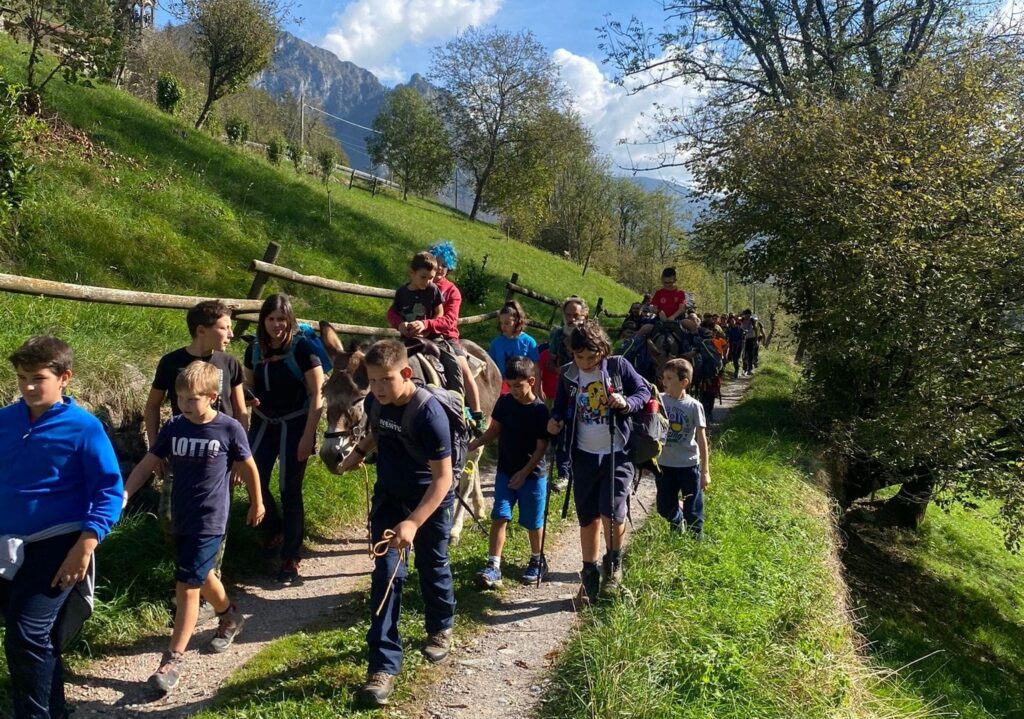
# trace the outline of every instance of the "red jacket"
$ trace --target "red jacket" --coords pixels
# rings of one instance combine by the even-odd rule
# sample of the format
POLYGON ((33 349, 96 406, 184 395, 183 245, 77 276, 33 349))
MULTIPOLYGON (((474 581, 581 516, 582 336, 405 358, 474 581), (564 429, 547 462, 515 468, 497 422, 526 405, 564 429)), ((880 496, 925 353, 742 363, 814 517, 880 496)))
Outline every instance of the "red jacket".
MULTIPOLYGON (((439 278, 434 281, 441 293, 443 302, 443 313, 441 317, 423 320, 425 327, 424 335, 428 337, 437 336, 452 340, 458 340, 460 336, 457 326, 462 299, 460 290, 452 283, 445 278, 439 278)), ((396 329, 404 320, 393 307, 389 307, 387 314, 387 319, 391 327, 396 329)))

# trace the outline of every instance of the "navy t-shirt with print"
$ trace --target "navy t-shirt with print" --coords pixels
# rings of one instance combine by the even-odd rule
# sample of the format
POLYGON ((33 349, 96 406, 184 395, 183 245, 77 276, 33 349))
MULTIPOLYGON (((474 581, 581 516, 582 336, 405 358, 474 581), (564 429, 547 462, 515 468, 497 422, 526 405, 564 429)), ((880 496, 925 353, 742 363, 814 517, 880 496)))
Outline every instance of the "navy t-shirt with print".
MULTIPOLYGON (((390 493, 400 497, 413 497, 421 494, 433 479, 428 464, 419 464, 408 452, 401 438, 403 412, 407 406, 381 405, 378 427, 372 429, 377 439, 377 485, 390 493)), ((444 410, 436 399, 430 398, 411 424, 415 444, 423 449, 428 460, 440 460, 451 456, 451 438, 449 422, 444 410)), ((364 407, 368 416, 376 398, 371 394, 366 397, 364 407)))
POLYGON ((306 405, 308 397, 304 376, 307 371, 322 364, 311 343, 305 337, 297 336, 292 341, 295 345, 294 357, 303 377, 299 379, 284 359, 288 352, 287 347, 271 350, 254 367, 253 360, 253 344, 247 348, 244 359, 244 366, 253 371, 254 379, 253 391, 260 403, 258 408, 259 412, 269 417, 279 417, 298 411, 306 405))
POLYGON ((225 352, 215 351, 207 356, 195 356, 188 352, 187 348, 183 347, 163 356, 158 363, 152 386, 156 390, 165 392, 174 417, 182 413, 178 407, 175 383, 178 375, 192 362, 201 360, 209 363, 220 371, 219 396, 213 408, 233 417, 233 409, 230 399, 231 389, 241 384, 243 380, 241 364, 235 357, 225 352))
MULTIPOLYGON (((492 418, 501 425, 498 448, 498 471, 504 474, 511 475, 522 469, 536 450, 537 440, 549 438, 546 427, 550 415, 545 404, 537 398, 530 404, 526 405, 518 401, 509 393, 499 398, 492 412, 492 418)), ((535 477, 545 476, 546 472, 545 463, 542 459, 530 476, 535 477)))
POLYGON ((230 504, 230 471, 234 462, 244 460, 251 455, 248 440, 240 422, 219 412, 214 419, 205 424, 196 424, 181 414, 168 422, 160 432, 151 453, 162 459, 169 459, 174 475, 171 500, 171 516, 174 535, 216 535, 225 534, 230 504))
POLYGON ((435 318, 436 308, 443 305, 443 296, 435 284, 431 283, 423 290, 413 290, 407 285, 400 286, 396 291, 392 307, 406 322, 435 318))

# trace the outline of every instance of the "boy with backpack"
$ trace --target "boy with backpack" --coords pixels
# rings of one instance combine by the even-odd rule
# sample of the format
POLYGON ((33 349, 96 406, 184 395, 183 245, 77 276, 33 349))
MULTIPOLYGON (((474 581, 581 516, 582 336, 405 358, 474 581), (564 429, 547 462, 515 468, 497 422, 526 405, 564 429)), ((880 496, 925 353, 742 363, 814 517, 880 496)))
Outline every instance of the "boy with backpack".
POLYGON ((254 527, 263 520, 264 510, 257 467, 250 451, 246 433, 239 422, 214 408, 222 379, 217 368, 200 359, 186 367, 174 381, 181 413, 161 430, 150 450, 134 469, 125 484, 125 503, 142 486, 160 463, 169 459, 176 478, 171 498, 177 569, 175 624, 168 649, 150 681, 154 688, 166 693, 178 684, 186 650, 198 617, 200 595, 205 596, 219 618, 218 628, 210 644, 211 651, 225 652, 240 632, 245 618, 229 598, 214 568, 225 535, 231 500, 230 478, 233 472, 244 480, 251 501, 246 523, 254 527))
POLYGON ((494 589, 502 584, 501 557, 505 541, 507 524, 511 521, 513 507, 519 503, 519 524, 527 530, 531 547, 531 559, 521 579, 524 584, 536 584, 548 575, 548 565, 542 553, 543 527, 547 496, 547 479, 544 458, 548 443, 547 425, 549 414, 545 404, 534 392, 536 384, 536 365, 532 359, 521 356, 512 356, 505 362, 504 373, 509 392, 499 398, 492 412, 490 425, 484 435, 471 443, 467 449, 471 452, 498 439, 498 462, 494 491, 494 506, 492 510, 488 563, 477 575, 477 584, 483 589, 494 589))
POLYGON ((658 513, 671 523, 673 529, 681 531, 685 527, 699 539, 702 535, 704 518, 703 505, 703 492, 710 485, 709 460, 705 414, 702 404, 686 393, 693 376, 693 368, 689 361, 679 358, 668 361, 663 370, 662 379, 665 390, 662 394, 662 401, 669 419, 669 431, 667 440, 658 461, 662 473, 655 475, 657 489, 656 502, 658 513))
POLYGON ((404 658, 399 631, 402 592, 407 576, 407 551, 412 544, 424 600, 427 641, 422 651, 429 662, 440 662, 448 656, 456 606, 448 547, 455 496, 453 491, 455 472, 462 467, 468 442, 459 395, 414 384, 405 346, 397 340, 381 340, 372 345, 364 359, 371 390, 365 401, 369 430, 340 464, 342 474, 359 466, 370 451, 377 450, 377 479, 373 492, 369 521, 376 560, 371 578, 370 607, 374 611, 367 637, 369 659, 368 678, 359 691, 359 698, 370 706, 386 705, 404 658))

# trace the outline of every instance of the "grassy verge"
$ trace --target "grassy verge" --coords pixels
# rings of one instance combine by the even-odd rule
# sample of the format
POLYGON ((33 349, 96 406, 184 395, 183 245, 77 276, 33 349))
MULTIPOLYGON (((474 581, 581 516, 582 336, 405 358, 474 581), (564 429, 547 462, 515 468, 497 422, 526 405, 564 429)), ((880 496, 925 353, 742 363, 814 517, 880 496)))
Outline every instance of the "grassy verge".
POLYGON ((915 533, 858 524, 850 528, 844 559, 854 600, 860 609, 871 655, 880 665, 903 669, 903 691, 941 711, 972 719, 1024 717, 1024 557, 1006 551, 990 504, 973 511, 954 506, 948 513, 932 506, 923 527, 915 533))
MULTIPOLYGON (((200 719, 325 719, 339 716, 378 716, 384 713, 363 710, 355 704, 354 696, 366 673, 366 635, 370 614, 367 585, 349 597, 342 597, 338 612, 301 633, 283 637, 267 647, 235 674, 222 691, 214 708, 195 715, 200 719)), ((481 621, 501 594, 479 592, 472 581, 487 559, 487 538, 467 522, 459 546, 452 549, 451 557, 458 608, 455 633, 457 643, 481 629, 481 621)), ((422 601, 414 568, 411 572, 403 596, 402 635, 406 647, 405 664, 393 702, 400 704, 413 696, 416 688, 431 680, 438 672, 423 660, 417 651, 424 641, 422 601)), ((514 521, 509 524, 504 566, 507 577, 517 577, 525 569, 530 550, 526 533, 514 521)), ((549 530, 553 538, 566 525, 554 510, 549 517, 549 530)))
POLYGON ((628 716, 647 719, 674 717, 794 718, 863 716, 874 702, 864 687, 865 671, 847 610, 844 588, 838 571, 829 503, 824 491, 811 480, 807 459, 810 450, 794 416, 790 393, 798 378, 793 367, 780 356, 768 353, 745 401, 734 410, 713 446, 712 487, 707 496, 705 542, 669 533, 665 522, 654 516, 635 536, 627 560, 624 599, 600 608, 589 617, 560 660, 542 715, 551 718, 628 716))

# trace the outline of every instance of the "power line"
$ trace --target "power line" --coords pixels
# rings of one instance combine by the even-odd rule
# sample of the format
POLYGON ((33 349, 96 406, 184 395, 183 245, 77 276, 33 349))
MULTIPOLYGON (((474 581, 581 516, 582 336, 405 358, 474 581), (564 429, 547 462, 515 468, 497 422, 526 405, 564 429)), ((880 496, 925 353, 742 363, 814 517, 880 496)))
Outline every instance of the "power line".
MULTIPOLYGON (((346 141, 315 129, 310 131, 328 139, 334 140, 340 144, 350 146, 354 144, 349 141, 346 141)), ((352 146, 351 149, 367 157, 371 157, 368 153, 356 146, 352 146)))
POLYGON ((370 127, 364 126, 341 117, 334 115, 319 108, 303 103, 304 106, 332 118, 350 125, 378 134, 380 134, 379 132, 370 127))

